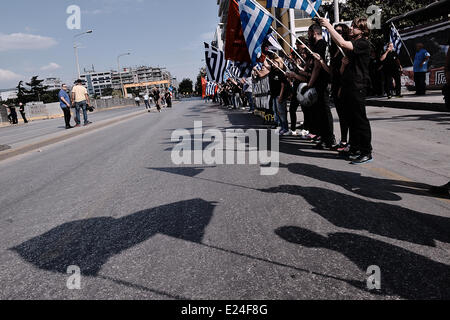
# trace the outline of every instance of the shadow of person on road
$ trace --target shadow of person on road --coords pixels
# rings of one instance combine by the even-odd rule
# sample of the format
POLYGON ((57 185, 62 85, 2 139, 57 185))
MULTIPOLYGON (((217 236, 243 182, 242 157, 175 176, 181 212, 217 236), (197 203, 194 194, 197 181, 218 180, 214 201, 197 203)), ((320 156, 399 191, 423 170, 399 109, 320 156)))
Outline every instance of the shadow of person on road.
POLYGON ((78 266, 81 270, 82 275, 95 277, 109 258, 149 239, 157 234, 162 234, 179 239, 197 243, 201 243, 206 229, 213 215, 215 204, 201 199, 192 199, 145 210, 117 219, 106 217, 93 218, 66 223, 10 249, 18 253, 24 260, 41 269, 65 274, 69 266, 78 266))
POLYGON ((280 167, 285 167, 292 173, 312 178, 318 180, 341 186, 347 190, 362 196, 380 200, 397 201, 403 199, 395 193, 406 193, 424 196, 432 196, 427 192, 429 185, 413 182, 385 179, 363 176, 359 173, 355 172, 334 170, 304 163, 294 163, 286 165, 280 165, 280 167))
MULTIPOLYGON (((286 226, 278 229, 274 232, 283 239, 289 242, 310 248, 322 248, 339 252, 355 263, 360 270, 365 273, 369 266, 379 266, 381 271, 381 294, 396 295, 408 299, 450 299, 450 266, 436 262, 396 246, 363 236, 347 233, 332 233, 325 236, 294 226, 286 226)), ((354 285, 352 280, 350 284, 354 285)), ((360 285, 356 285, 360 289, 360 285)))
POLYGON ((413 243, 432 247, 436 247, 436 241, 450 243, 450 218, 442 217, 411 210, 390 204, 372 202, 334 191, 313 187, 303 187, 291 185, 284 185, 275 188, 263 189, 259 191, 270 193, 283 193, 295 195, 303 197, 306 201, 314 207, 312 211, 317 213, 325 219, 338 227, 354 230, 365 230, 371 233, 390 238, 413 243))

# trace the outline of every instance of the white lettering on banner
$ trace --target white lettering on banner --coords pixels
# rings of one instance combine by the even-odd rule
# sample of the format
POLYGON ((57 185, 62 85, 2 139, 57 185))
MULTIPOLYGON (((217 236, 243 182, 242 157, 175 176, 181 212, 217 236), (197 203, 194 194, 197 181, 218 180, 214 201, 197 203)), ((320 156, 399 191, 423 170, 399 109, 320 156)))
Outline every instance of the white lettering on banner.
POLYGON ((79 6, 75 5, 72 5, 67 8, 66 13, 70 15, 66 21, 66 25, 69 30, 80 30, 81 28, 81 10, 79 6))
POLYGON ((254 101, 256 108, 269 110, 270 109, 269 102, 270 86, 268 77, 265 77, 261 79, 254 80, 253 87, 253 93, 254 101))

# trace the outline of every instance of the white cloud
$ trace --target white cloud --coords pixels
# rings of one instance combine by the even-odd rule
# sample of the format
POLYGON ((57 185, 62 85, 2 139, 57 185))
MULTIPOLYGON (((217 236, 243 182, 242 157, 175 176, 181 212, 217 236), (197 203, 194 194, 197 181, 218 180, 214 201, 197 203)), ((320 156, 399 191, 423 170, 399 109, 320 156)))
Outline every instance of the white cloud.
POLYGON ((0 52, 4 51, 15 50, 27 50, 44 49, 49 48, 57 44, 56 40, 52 38, 38 35, 27 34, 23 33, 1 34, 0 32, 0 52))
POLYGON ((52 62, 47 65, 40 68, 40 70, 45 71, 51 71, 56 70, 61 68, 61 66, 56 63, 52 62))
POLYGON ((3 69, 0 69, 0 82, 7 82, 21 79, 22 77, 22 76, 11 71, 3 69))

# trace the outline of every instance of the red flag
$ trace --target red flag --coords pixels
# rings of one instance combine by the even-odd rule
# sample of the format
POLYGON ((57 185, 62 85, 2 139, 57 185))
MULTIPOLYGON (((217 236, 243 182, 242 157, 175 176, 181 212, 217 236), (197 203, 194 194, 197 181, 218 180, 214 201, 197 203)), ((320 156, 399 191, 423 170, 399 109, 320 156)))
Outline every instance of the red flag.
POLYGON ((203 100, 206 96, 206 90, 207 82, 205 78, 203 77, 201 78, 202 86, 202 98, 203 100))
POLYGON ((230 0, 228 15, 228 18, 226 34, 225 59, 228 60, 243 62, 251 62, 251 60, 244 36, 241 23, 238 3, 234 0, 230 0))

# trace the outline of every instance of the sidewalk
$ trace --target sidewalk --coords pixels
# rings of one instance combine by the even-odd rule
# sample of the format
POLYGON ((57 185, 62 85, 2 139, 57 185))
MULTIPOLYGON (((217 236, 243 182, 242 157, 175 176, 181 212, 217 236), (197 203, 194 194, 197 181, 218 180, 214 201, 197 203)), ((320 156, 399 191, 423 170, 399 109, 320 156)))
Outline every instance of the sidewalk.
POLYGON ((367 106, 374 106, 392 108, 406 109, 419 110, 431 111, 444 112, 450 112, 445 106, 445 102, 441 91, 428 91, 425 96, 417 96, 412 92, 408 92, 404 94, 403 98, 392 97, 394 98, 390 99, 386 97, 375 97, 367 98, 367 106))

